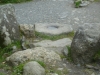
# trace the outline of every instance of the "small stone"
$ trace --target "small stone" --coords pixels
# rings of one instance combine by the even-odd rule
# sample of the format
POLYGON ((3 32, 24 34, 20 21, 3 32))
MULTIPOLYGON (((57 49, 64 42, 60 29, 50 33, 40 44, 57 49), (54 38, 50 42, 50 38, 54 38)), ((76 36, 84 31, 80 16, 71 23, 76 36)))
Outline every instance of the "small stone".
POLYGON ((90 74, 93 75, 95 75, 95 73, 90 74))

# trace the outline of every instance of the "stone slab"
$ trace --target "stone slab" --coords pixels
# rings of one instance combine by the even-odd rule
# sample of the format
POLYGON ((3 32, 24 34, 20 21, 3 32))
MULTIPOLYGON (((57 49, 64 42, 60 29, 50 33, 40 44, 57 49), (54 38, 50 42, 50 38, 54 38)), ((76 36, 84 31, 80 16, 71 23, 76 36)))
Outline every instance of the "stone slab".
POLYGON ((70 46, 72 41, 68 38, 62 38, 64 39, 60 39, 55 41, 48 40, 44 40, 36 43, 32 43, 34 44, 34 46, 47 47, 61 47, 70 46))
POLYGON ((72 32, 73 30, 71 26, 71 25, 64 24, 54 23, 36 23, 35 26, 35 30, 38 32, 44 33, 44 34, 57 35, 61 34, 66 33, 72 32))

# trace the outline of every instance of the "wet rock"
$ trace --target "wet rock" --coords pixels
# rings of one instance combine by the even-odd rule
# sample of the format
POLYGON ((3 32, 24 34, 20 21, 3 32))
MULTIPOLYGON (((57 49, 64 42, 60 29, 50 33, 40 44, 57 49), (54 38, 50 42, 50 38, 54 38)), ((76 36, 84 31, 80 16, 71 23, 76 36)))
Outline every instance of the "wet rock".
POLYGON ((23 69, 23 75, 45 75, 45 70, 40 64, 35 61, 30 61, 32 62, 28 62, 27 65, 26 63, 23 69))
POLYGON ((0 8, 0 46, 7 46, 7 45, 12 43, 12 42, 20 40, 19 26, 19 24, 16 19, 14 14, 15 10, 13 6, 10 4, 6 4, 8 5, 2 5, 0 8))
POLYGON ((93 56, 99 51, 100 47, 100 31, 99 33, 100 28, 100 24, 98 23, 90 23, 92 24, 87 23, 85 24, 83 25, 85 26, 81 26, 76 33, 73 39, 71 46, 71 55, 73 60, 75 64, 79 64, 84 65, 84 64, 92 62, 93 56))

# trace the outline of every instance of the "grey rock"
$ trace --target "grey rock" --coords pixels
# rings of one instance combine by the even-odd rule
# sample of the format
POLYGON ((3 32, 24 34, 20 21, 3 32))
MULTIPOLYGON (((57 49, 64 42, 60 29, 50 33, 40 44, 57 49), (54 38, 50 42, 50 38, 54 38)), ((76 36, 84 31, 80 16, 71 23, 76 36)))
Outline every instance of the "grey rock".
POLYGON ((28 48, 29 46, 29 44, 33 43, 35 36, 35 26, 30 24, 20 24, 20 29, 22 36, 21 42, 22 46, 23 51, 24 50, 28 48))
POLYGON ((62 38, 64 39, 60 39, 55 41, 48 40, 44 40, 36 43, 33 43, 34 46, 47 47, 61 47, 70 46, 72 41, 68 38, 62 38))
POLYGON ((86 68, 91 69, 97 70, 98 72, 99 68, 91 65, 86 64, 86 68))
POLYGON ((68 48, 66 46, 63 50, 63 54, 66 56, 68 56, 68 48))
POLYGON ((66 34, 73 31, 72 27, 71 26, 71 25, 64 24, 54 23, 36 23, 35 25, 36 31, 42 33, 46 34, 55 35, 64 34, 65 33, 66 34))
POLYGON ((89 5, 91 3, 88 1, 82 1, 80 5, 82 7, 89 5))
POLYGON ((0 46, 8 46, 6 45, 10 44, 15 41, 20 40, 19 26, 19 23, 18 23, 14 14, 15 10, 13 6, 10 4, 6 4, 8 5, 2 5, 0 8, 0 38, 1 42, 0 40, 0 46))
POLYGON ((45 70, 40 64, 35 61, 30 61, 32 62, 28 62, 27 65, 26 63, 23 69, 23 75, 45 75, 45 70))
POLYGON ((35 26, 30 24, 20 24, 20 30, 23 36, 25 36, 25 38, 34 38, 35 36, 35 26))
POLYGON ((52 63, 53 65, 53 62, 57 61, 61 61, 61 59, 59 55, 53 51, 48 50, 45 48, 41 47, 37 47, 33 49, 27 49, 23 51, 20 51, 16 52, 10 56, 8 57, 7 57, 6 61, 11 64, 8 65, 14 66, 19 65, 21 63, 23 63, 29 60, 37 60, 42 61, 46 63, 52 63))
POLYGON ((84 64, 92 62, 93 56, 99 51, 100 47, 100 31, 99 33, 100 27, 100 23, 93 23, 89 24, 91 23, 88 23, 84 24, 84 26, 81 26, 76 33, 73 39, 71 46, 71 55, 73 60, 75 64, 79 64, 84 65, 84 64))

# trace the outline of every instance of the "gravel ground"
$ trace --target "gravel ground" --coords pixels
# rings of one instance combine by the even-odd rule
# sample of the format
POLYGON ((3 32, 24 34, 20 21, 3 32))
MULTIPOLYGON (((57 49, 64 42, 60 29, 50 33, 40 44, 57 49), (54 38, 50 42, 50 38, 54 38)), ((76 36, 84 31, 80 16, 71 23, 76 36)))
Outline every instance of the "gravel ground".
POLYGON ((78 26, 83 25, 85 23, 99 23, 100 21, 100 2, 94 2, 89 4, 88 6, 80 8, 74 8, 73 1, 71 0, 34 0, 34 1, 18 4, 14 4, 15 8, 16 15, 17 19, 20 24, 27 24, 42 23, 58 23, 69 24, 73 26, 74 30, 76 30, 78 26))

